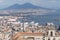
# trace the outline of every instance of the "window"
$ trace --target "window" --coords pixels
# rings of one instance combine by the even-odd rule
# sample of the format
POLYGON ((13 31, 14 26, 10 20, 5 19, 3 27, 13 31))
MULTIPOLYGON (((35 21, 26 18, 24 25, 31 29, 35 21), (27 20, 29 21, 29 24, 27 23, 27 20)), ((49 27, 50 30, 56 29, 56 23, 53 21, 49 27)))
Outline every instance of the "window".
POLYGON ((47 39, 50 40, 50 39, 51 38, 47 39))
POLYGON ((34 37, 28 37, 27 40, 34 40, 34 37))
POLYGON ((43 40, 45 40, 45 37, 43 37, 43 40))
POLYGON ((53 32, 51 32, 51 36, 53 36, 53 32))
POLYGON ((43 40, 45 40, 44 38, 43 40))
POLYGON ((55 40, 55 38, 52 39, 55 40))
POLYGON ((48 36, 48 31, 47 34, 48 36))

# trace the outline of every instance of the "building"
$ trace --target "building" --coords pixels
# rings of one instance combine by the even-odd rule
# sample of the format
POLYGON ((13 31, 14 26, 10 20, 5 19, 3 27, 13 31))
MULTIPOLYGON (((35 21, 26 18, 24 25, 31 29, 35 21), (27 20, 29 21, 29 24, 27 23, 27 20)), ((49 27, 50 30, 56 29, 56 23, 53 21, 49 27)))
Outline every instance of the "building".
POLYGON ((33 22, 35 21, 29 22, 24 22, 22 23, 16 20, 19 18, 10 16, 6 17, 8 16, 6 16, 4 17, 0 17, 0 40, 60 40, 60 30, 57 29, 59 28, 52 23, 48 23, 44 26, 42 25, 38 25, 40 24, 33 22))
POLYGON ((47 25, 46 26, 38 27, 26 27, 26 31, 24 32, 19 32, 15 33, 14 37, 13 35, 13 40, 60 40, 60 32, 56 26, 54 25, 52 24, 54 23, 47 23, 47 25))

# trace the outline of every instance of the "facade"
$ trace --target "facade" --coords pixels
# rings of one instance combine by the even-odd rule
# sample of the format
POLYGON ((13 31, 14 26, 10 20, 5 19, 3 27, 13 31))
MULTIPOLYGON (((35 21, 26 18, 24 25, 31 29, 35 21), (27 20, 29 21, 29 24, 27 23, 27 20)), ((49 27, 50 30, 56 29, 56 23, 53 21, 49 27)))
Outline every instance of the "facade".
POLYGON ((25 32, 18 32, 13 36, 13 40, 60 40, 60 32, 56 26, 51 23, 48 23, 46 26, 42 27, 43 26, 38 27, 34 26, 30 27, 26 27, 25 32))
POLYGON ((39 23, 34 23, 34 21, 30 22, 31 23, 25 22, 24 23, 17 21, 18 17, 7 16, 9 17, 0 17, 0 40, 60 40, 60 31, 59 31, 57 26, 56 26, 52 23, 48 23, 44 26, 42 25, 37 24, 39 23))
POLYGON ((12 34, 11 36, 12 32, 11 34, 11 29, 8 29, 8 27, 2 26, 0 26, 0 40, 11 40, 12 34))

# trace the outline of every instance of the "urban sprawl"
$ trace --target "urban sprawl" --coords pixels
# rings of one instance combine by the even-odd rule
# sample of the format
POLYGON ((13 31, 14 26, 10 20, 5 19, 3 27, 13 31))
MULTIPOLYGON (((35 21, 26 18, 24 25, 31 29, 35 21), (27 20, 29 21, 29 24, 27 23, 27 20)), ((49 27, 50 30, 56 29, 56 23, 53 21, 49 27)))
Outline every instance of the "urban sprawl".
MULTIPOLYGON (((46 23, 46 25, 45 26, 41 25, 38 24, 40 23, 35 23, 34 21, 30 22, 24 22, 16 21, 22 17, 10 16, 0 16, 0 40, 60 40, 60 31, 58 29, 59 27, 55 25, 53 24, 55 23, 46 23)), ((38 19, 37 18, 37 20, 38 20, 38 19)))

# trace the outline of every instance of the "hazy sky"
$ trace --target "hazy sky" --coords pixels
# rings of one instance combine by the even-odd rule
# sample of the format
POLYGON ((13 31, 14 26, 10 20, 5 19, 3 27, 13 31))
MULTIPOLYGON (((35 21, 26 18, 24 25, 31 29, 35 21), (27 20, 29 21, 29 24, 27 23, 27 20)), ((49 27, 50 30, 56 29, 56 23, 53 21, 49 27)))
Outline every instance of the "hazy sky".
POLYGON ((50 8, 60 9, 60 0, 0 0, 0 9, 4 8, 17 3, 19 4, 30 3, 34 4, 35 5, 43 7, 50 8))

